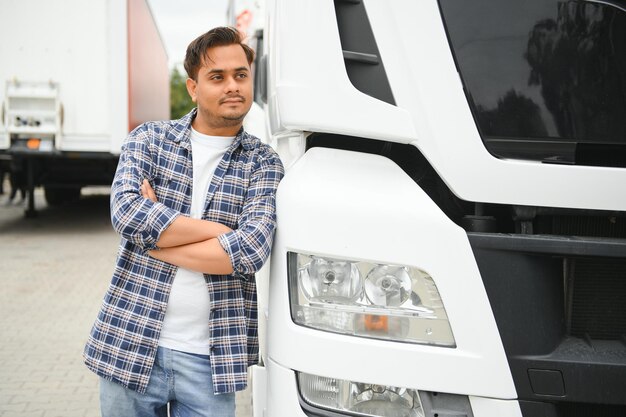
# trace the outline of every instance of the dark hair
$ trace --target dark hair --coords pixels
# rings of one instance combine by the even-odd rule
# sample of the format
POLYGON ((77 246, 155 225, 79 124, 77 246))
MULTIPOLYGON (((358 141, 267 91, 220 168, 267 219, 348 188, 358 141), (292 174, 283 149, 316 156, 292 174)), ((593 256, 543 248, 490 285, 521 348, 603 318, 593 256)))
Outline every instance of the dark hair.
POLYGON ((208 49, 219 46, 240 45, 244 51, 249 65, 253 62, 255 54, 253 49, 244 42, 244 36, 236 29, 232 27, 215 27, 191 42, 187 48, 184 64, 185 69, 189 78, 196 80, 199 69, 201 68, 206 59, 209 59, 208 54, 208 49))

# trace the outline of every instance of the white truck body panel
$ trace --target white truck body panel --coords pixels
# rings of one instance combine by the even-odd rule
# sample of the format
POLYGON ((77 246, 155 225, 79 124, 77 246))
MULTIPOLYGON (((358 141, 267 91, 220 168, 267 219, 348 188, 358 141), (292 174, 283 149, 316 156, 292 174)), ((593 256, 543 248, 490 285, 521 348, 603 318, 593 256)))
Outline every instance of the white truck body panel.
MULTIPOLYGON (((9 1, 3 3, 0 15, 0 35, 4 40, 0 45, 0 54, 3 58, 3 64, 0 68, 0 79, 4 85, 7 80, 38 81, 53 81, 59 83, 60 99, 64 110, 63 135, 60 150, 75 151, 119 152, 120 144, 127 132, 128 112, 121 103, 127 102, 127 46, 126 29, 122 24, 126 22, 126 2, 114 2, 105 0, 56 2, 31 0, 9 1)), ((9 145, 5 134, 0 147, 6 149, 9 145)), ((1 93, 4 101, 4 87, 1 93)))
POLYGON ((110 141, 109 152, 116 154, 120 153, 122 143, 129 131, 129 109, 128 92, 129 88, 128 53, 128 34, 123 22, 128 20, 126 2, 116 1, 108 1, 108 34, 110 45, 108 52, 109 59, 108 63, 110 78, 110 99, 107 110, 110 120, 110 141))
MULTIPOLYGON (((56 151, 100 152, 118 155, 123 141, 130 130, 146 120, 167 119, 169 114, 169 86, 166 53, 148 6, 145 0, 127 0, 121 1, 99 0, 88 1, 70 0, 62 3, 39 0, 8 0, 0 6, 0 35, 5 40, 0 45, 3 64, 0 68, 0 102, 6 101, 4 85, 7 81, 44 82, 54 81, 59 87, 59 100, 62 107, 63 121, 59 138, 55 139, 56 151)), ((0 150, 9 148, 10 144, 3 121, 0 130, 0 150)))
POLYGON ((318 29, 319 22, 335 21, 333 1, 316 2, 294 1, 278 3, 276 9, 270 8, 269 43, 269 49, 273 51, 269 64, 270 78, 268 104, 270 115, 270 127, 274 135, 286 130, 298 130, 350 134, 357 134, 357 130, 368 133, 368 137, 402 142, 415 140, 417 135, 409 114, 406 110, 388 104, 364 94, 353 87, 346 73, 337 27, 330 26, 318 29), (313 58, 316 65, 304 65, 313 58), (315 32, 314 38, 307 35, 315 32), (290 16, 286 20, 281 16, 290 16))
POLYGON ((605 184, 626 184, 626 170, 620 168, 553 165, 527 161, 498 159, 486 150, 471 114, 452 56, 436 0, 417 2, 406 0, 394 2, 364 1, 397 105, 393 106, 359 92, 347 77, 337 28, 330 25, 319 31, 319 22, 335 22, 333 2, 329 0, 294 0, 277 2, 270 7, 269 46, 272 54, 268 63, 270 72, 268 106, 271 133, 275 135, 292 130, 327 132, 412 144, 421 151, 452 191, 461 199, 489 203, 529 205, 606 210, 626 210, 626 195, 615 196, 615 188, 605 184), (313 56, 317 65, 305 65, 313 56), (472 161, 473 170, 466 169, 467 161, 472 161))
POLYGON ((130 131, 146 121, 169 119, 169 73, 165 49, 147 0, 104 0, 82 1, 8 0, 0 5, 0 55, 3 63, 0 67, 0 101, 2 108, 0 127, 0 152, 4 160, 10 160, 12 175, 26 187, 29 196, 26 216, 35 216, 34 187, 43 186, 47 203, 54 205, 80 196, 80 189, 85 186, 111 184, 122 144, 130 131), (34 94, 35 89, 45 93, 46 87, 55 95, 52 99, 34 94))
POLYGON ((280 185, 277 197, 277 216, 281 222, 276 234, 271 265, 272 276, 277 277, 270 286, 268 341, 271 359, 286 368, 323 376, 356 381, 426 390, 513 400, 516 395, 497 327, 465 232, 444 215, 423 191, 393 162, 381 156, 322 148, 310 149, 293 167, 280 185), (441 295, 456 341, 456 349, 408 343, 399 343, 342 335, 311 329, 294 324, 291 318, 288 293, 286 255, 287 251, 292 251, 357 261, 366 260, 382 264, 405 265, 420 268, 431 275, 441 295), (401 240, 402 245, 392 244, 401 240))

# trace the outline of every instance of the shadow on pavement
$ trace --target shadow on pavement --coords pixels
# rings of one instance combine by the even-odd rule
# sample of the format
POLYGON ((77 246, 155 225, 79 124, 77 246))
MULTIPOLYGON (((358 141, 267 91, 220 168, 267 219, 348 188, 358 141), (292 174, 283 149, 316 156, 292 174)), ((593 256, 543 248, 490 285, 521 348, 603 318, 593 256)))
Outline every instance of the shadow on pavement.
POLYGON ((109 199, 109 194, 91 194, 82 196, 79 200, 56 206, 49 206, 45 203, 42 195, 35 195, 37 216, 33 218, 26 218, 24 214, 25 206, 21 205, 0 206, 0 238, 4 233, 19 234, 85 234, 108 229, 113 233, 110 220, 109 199))

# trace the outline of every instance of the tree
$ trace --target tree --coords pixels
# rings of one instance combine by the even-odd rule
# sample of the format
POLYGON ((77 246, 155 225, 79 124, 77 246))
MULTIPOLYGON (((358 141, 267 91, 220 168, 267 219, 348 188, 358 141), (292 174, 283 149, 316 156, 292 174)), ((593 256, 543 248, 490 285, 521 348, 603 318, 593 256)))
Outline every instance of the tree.
POLYGON ((483 133, 488 136, 503 137, 547 137, 547 130, 541 116, 541 111, 538 105, 529 98, 511 88, 503 97, 498 99, 497 107, 493 109, 486 109, 479 105, 477 107, 477 113, 483 133))
POLYGON ((179 72, 178 68, 174 67, 170 74, 170 115, 172 119, 177 119, 188 113, 195 105, 192 101, 186 89, 186 77, 179 72))
POLYGON ((529 85, 539 85, 547 108, 554 118, 560 136, 578 140, 599 142, 620 140, 626 136, 626 125, 623 120, 626 109, 626 86, 624 48, 626 44, 626 15, 614 7, 608 7, 604 4, 585 2, 559 2, 557 19, 547 19, 537 22, 530 33, 525 57, 531 68, 529 85))

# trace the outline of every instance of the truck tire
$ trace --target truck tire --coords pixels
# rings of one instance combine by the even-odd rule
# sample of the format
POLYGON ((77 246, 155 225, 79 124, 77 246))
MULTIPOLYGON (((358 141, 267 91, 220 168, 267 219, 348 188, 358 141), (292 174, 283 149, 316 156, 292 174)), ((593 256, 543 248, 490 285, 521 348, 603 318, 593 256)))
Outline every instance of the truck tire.
POLYGON ((81 188, 68 188, 48 187, 44 187, 44 193, 47 204, 51 206, 57 206, 68 202, 77 201, 80 197, 81 188))

